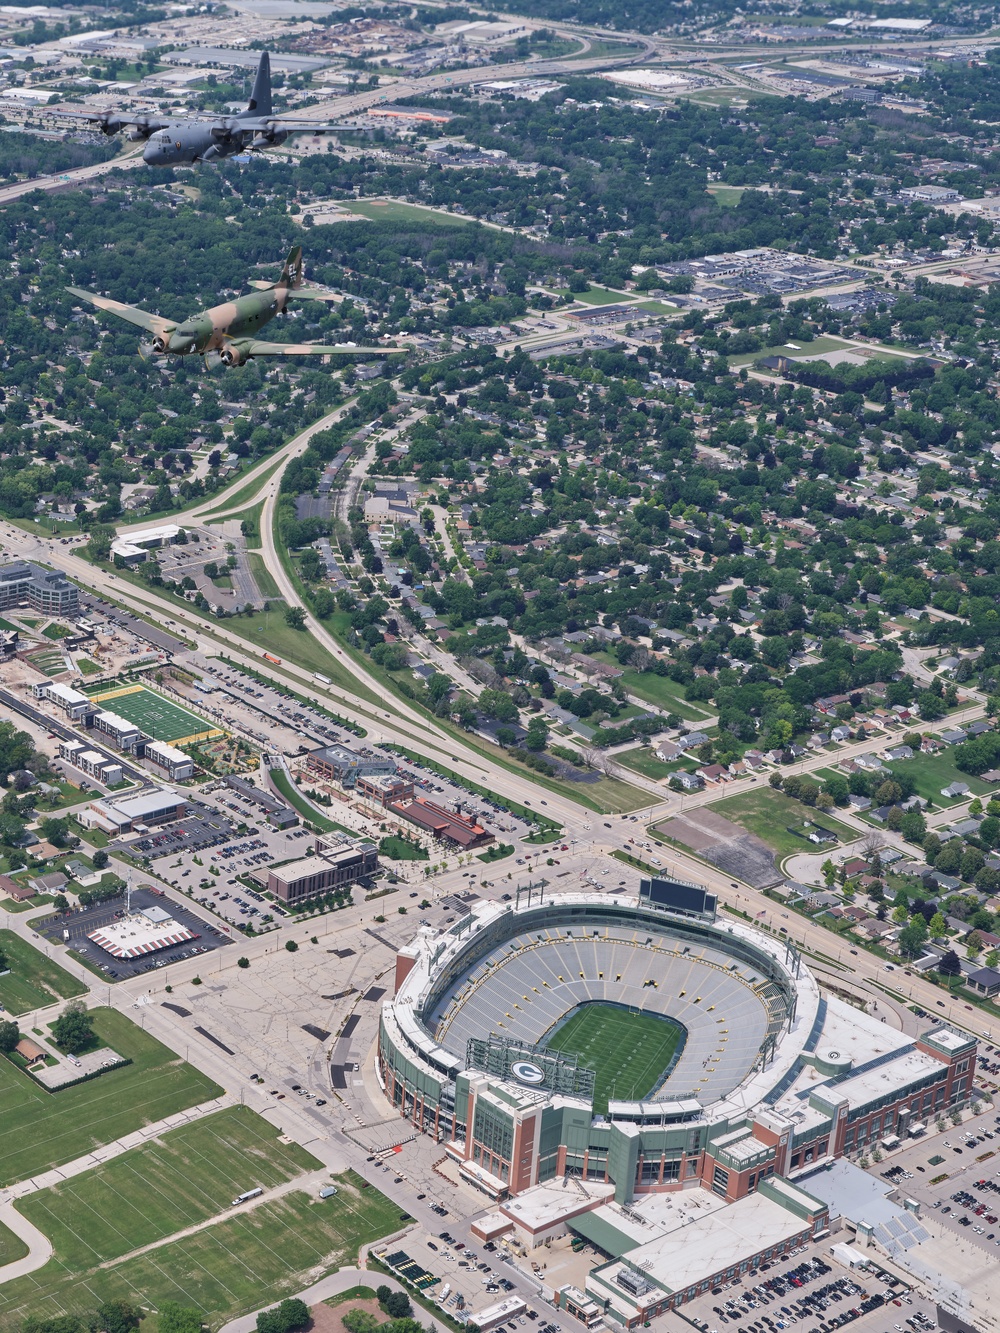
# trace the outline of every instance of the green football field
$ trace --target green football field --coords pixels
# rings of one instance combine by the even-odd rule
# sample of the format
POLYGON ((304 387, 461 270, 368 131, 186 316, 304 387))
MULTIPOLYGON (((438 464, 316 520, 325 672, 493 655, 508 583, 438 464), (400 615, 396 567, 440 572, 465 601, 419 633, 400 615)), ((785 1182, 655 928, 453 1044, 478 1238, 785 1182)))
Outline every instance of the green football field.
POLYGON ((547 1049, 577 1055, 581 1065, 592 1067, 596 1074, 594 1109, 601 1114, 606 1111, 609 1098, 620 1100, 639 1100, 652 1091, 669 1065, 683 1037, 683 1028, 666 1018, 607 1004, 594 1003, 582 1006, 546 1043, 547 1049))
POLYGON ((156 740, 171 743, 218 730, 215 724, 183 708, 161 695, 144 687, 135 688, 131 686, 117 687, 129 691, 118 694, 113 693, 116 687, 105 684, 90 692, 100 707, 132 722, 156 740))

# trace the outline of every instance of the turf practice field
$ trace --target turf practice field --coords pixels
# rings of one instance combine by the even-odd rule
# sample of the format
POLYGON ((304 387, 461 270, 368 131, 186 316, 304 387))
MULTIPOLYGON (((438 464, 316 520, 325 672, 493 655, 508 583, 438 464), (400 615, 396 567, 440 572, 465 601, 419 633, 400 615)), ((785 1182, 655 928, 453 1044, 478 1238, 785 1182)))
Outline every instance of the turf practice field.
POLYGON ((222 732, 207 720, 187 710, 161 695, 143 686, 127 682, 104 684, 89 692, 89 697, 104 708, 134 723, 154 739, 170 743, 187 742, 220 736, 222 732))
POLYGON ((620 1100, 639 1100, 654 1089, 667 1069, 683 1037, 681 1026, 664 1017, 600 1003, 590 1003, 580 1007, 546 1044, 546 1049, 578 1055, 581 1064, 593 1068, 596 1074, 594 1109, 600 1113, 606 1112, 609 1098, 620 1100))
POLYGON ((27 1315, 88 1314, 104 1300, 119 1298, 156 1307, 167 1299, 198 1308, 211 1328, 298 1290, 322 1273, 356 1261, 359 1247, 399 1229, 401 1208, 351 1172, 335 1177, 339 1194, 320 1201, 316 1179, 242 1209, 230 1206, 235 1193, 259 1183, 267 1192, 320 1165, 298 1146, 281 1144, 276 1130, 244 1108, 233 1108, 176 1130, 105 1165, 21 1201, 23 1210, 53 1240, 54 1256, 42 1269, 0 1286, 0 1333, 17 1333, 27 1315), (180 1237, 179 1233, 206 1221, 210 1224, 180 1237))
POLYGON ((96 1033, 115 1050, 134 1063, 53 1094, 45 1091, 6 1059, 0 1058, 0 1103, 4 1132, 4 1150, 0 1158, 0 1185, 6 1185, 72 1160, 148 1124, 221 1095, 222 1089, 125 1017, 104 1007, 92 1011, 96 1033))

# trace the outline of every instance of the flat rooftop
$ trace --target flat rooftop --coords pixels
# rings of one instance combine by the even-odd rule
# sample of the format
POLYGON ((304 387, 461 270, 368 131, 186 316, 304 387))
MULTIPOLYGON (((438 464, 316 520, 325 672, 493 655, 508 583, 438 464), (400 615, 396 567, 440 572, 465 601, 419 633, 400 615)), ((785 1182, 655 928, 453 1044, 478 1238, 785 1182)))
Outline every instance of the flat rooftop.
POLYGON ((193 932, 181 923, 164 914, 164 920, 153 921, 144 913, 137 913, 89 933, 88 938, 115 958, 137 958, 196 938, 193 932))
MULTIPOLYGON (((684 1289, 767 1247, 784 1242, 801 1233, 807 1225, 804 1220, 761 1194, 754 1194, 703 1216, 693 1218, 689 1224, 666 1233, 630 1251, 626 1267, 637 1270, 669 1294, 684 1289)), ((623 1265, 616 1260, 613 1265, 599 1271, 605 1280, 623 1265)))

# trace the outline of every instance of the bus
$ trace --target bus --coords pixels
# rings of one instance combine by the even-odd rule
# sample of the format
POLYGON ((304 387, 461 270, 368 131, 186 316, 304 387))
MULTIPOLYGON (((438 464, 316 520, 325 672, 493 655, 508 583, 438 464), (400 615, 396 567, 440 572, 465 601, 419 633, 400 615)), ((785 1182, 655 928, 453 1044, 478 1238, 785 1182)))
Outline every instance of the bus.
POLYGON ((314 673, 314 680, 324 685, 328 686, 332 684, 331 678, 321 673, 314 673))
POLYGON ((281 664, 282 659, 265 652, 262 655, 264 659, 274 664, 281 664))

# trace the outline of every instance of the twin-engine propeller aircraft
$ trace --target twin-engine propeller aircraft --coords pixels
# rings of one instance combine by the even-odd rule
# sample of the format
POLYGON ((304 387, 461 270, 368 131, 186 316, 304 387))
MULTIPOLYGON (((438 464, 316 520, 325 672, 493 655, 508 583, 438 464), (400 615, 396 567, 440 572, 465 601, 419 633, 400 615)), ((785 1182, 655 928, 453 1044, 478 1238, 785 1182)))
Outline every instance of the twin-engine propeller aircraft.
POLYGON ((247 151, 280 146, 289 136, 304 134, 317 136, 334 132, 335 127, 329 123, 279 119, 273 114, 269 55, 265 50, 261 55, 247 110, 230 116, 169 118, 152 115, 128 116, 111 111, 84 116, 108 137, 129 128, 128 138, 135 142, 147 141, 142 160, 150 166, 164 166, 216 160, 247 151))
POLYGON ((250 358, 263 356, 354 355, 386 355, 406 349, 395 346, 359 346, 353 343, 327 345, 268 342, 259 340, 256 335, 261 328, 295 302, 305 300, 338 300, 333 294, 302 286, 302 248, 297 246, 290 251, 276 284, 254 279, 249 285, 258 290, 190 317, 179 323, 76 287, 65 288, 74 296, 140 327, 153 335, 151 346, 139 350, 157 355, 201 355, 210 365, 220 361, 230 367, 245 364, 250 358))

